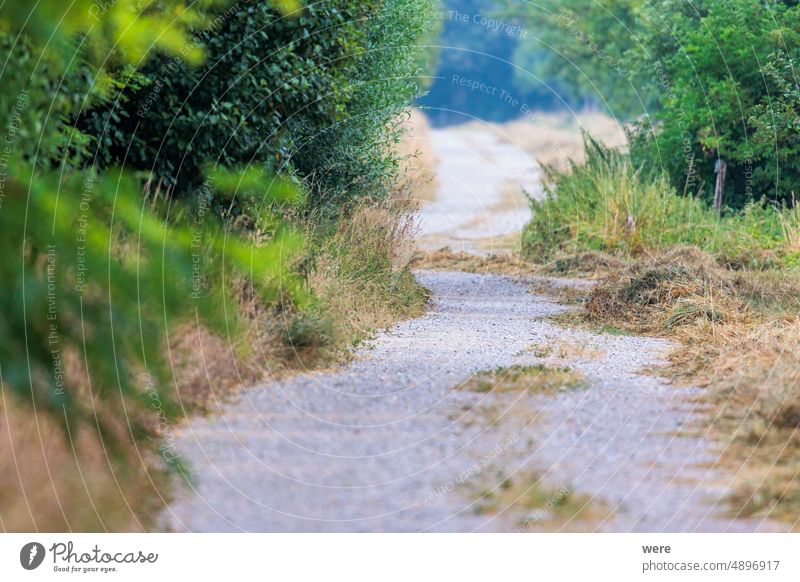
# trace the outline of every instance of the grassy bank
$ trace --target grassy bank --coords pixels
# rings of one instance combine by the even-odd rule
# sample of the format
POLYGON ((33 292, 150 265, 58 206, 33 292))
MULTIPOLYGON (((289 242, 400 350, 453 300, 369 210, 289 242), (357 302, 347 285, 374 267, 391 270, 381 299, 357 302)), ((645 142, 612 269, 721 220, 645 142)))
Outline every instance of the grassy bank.
POLYGON ((426 299, 407 271, 405 244, 410 231, 406 203, 397 201, 404 115, 426 66, 421 48, 433 25, 429 0, 235 3, 229 0, 187 6, 172 0, 142 9, 135 0, 118 0, 96 15, 86 2, 41 1, 20 19, 18 5, 0 7, 0 48, 15 65, 2 71, 0 126, 7 128, 0 189, 0 247, 7 258, 0 266, 0 529, 16 531, 142 530, 151 527, 155 512, 169 494, 173 474, 185 472, 170 435, 187 414, 209 412, 238 388, 288 372, 345 360, 353 346, 378 328, 419 311, 426 299))
MULTIPOLYGON (((423 312, 428 293, 415 282, 409 268, 412 225, 407 202, 392 201, 362 205, 337 221, 307 224, 307 248, 296 268, 305 281, 310 299, 303 307, 279 301, 265 303, 244 283, 233 285, 235 310, 230 316, 236 322, 228 335, 189 320, 174 328, 169 340, 169 357, 172 367, 172 390, 184 414, 212 413, 242 387, 298 371, 346 361, 353 352, 352 348, 379 329, 423 312)), ((113 399, 95 400, 97 416, 107 421, 114 420, 115 445, 113 449, 98 432, 83 426, 66 439, 57 420, 48 414, 32 414, 28 407, 21 406, 5 395, 0 405, 0 429, 4 443, 0 451, 0 528, 6 531, 145 531, 153 527, 155 513, 169 500, 174 472, 192 468, 182 466, 179 452, 172 447, 170 436, 176 425, 160 411, 169 404, 151 397, 150 437, 134 434, 115 408, 121 404, 113 399)), ((68 374, 80 375, 80 362, 70 357, 68 374)), ((153 380, 143 373, 144 387, 153 380)))
POLYGON ((680 342, 662 373, 678 381, 705 387, 703 401, 711 405, 710 427, 696 427, 718 438, 723 462, 735 479, 730 497, 732 514, 766 516, 793 521, 800 506, 800 466, 797 462, 800 445, 800 273, 796 267, 800 251, 800 209, 753 203, 740 212, 726 211, 720 216, 696 199, 678 194, 661 176, 649 176, 631 164, 628 155, 589 142, 586 163, 572 164, 568 171, 549 170, 545 198, 533 204, 535 216, 524 232, 523 253, 551 274, 594 277, 598 284, 585 294, 582 310, 563 317, 564 321, 598 330, 666 336, 680 342))

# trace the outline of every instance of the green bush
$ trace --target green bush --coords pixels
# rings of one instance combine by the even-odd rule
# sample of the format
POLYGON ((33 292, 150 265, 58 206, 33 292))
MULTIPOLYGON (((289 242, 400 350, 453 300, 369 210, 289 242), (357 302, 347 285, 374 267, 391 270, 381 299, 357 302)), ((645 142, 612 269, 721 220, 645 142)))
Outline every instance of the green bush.
POLYGON ((693 10, 654 10, 648 17, 642 44, 655 55, 650 61, 642 54, 638 59, 642 67, 655 68, 655 81, 663 84, 660 105, 651 122, 642 124, 631 145, 634 158, 664 169, 678 191, 701 192, 704 199, 713 200, 716 159, 724 159, 727 164, 725 204, 738 208, 763 198, 780 203, 791 202, 792 192, 800 189, 800 166, 797 160, 797 137, 790 128, 799 121, 776 115, 777 110, 786 111, 787 86, 781 83, 786 70, 780 63, 800 56, 800 8, 785 2, 762 3, 749 0, 704 0, 693 10))
MULTIPOLYGON (((260 300, 302 313, 309 292, 293 272, 306 245, 287 220, 308 208, 344 206, 359 198, 385 196, 394 185, 399 114, 415 90, 420 68, 416 46, 427 22, 428 0, 338 0, 301 7, 295 1, 255 2, 200 1, 187 8, 176 0, 159 0, 143 10, 136 0, 123 0, 102 5, 86 0, 69 4, 43 0, 33 8, 13 0, 0 7, 0 45, 15 66, 3 69, 0 116, 6 139, 0 154, 0 248, 7 258, 0 269, 0 374, 3 390, 72 426, 76 422, 95 426, 106 436, 128 424, 138 436, 146 433, 154 414, 177 415, 166 350, 170 331, 187 319, 226 334, 236 334, 236 292, 244 283, 260 300), (184 201, 165 194, 182 190, 190 194, 184 201), (103 409, 94 422, 95 404, 103 409), (151 407, 154 394, 161 410, 151 407)), ((300 338, 314 336, 312 311, 290 333, 300 338)))
POLYGON ((398 135, 397 116, 414 95, 419 69, 416 45, 425 28, 428 0, 332 0, 311 4, 287 17, 266 3, 243 3, 213 11, 205 28, 194 32, 193 43, 205 50, 206 64, 194 68, 186 59, 164 55, 155 57, 140 69, 134 83, 124 88, 115 101, 80 115, 79 128, 93 138, 96 148, 92 160, 103 166, 118 164, 148 172, 180 193, 190 191, 202 182, 202 169, 209 164, 237 165, 257 164, 286 174, 297 173, 307 182, 312 205, 341 204, 366 195, 384 196, 391 188, 397 164, 391 145, 398 135))
MULTIPOLYGON (((166 0, 140 14, 138 1, 119 1, 95 14, 96 3, 82 1, 71 5, 45 0, 33 7, 17 2, 4 3, 0 17, 0 43, 16 66, 4 68, 0 125, 5 133, 0 158, 0 249, 5 257, 0 269, 0 374, 3 392, 43 413, 52 413, 72 435, 82 426, 95 427, 112 445, 128 431, 136 438, 148 434, 159 414, 171 418, 179 412, 171 387, 165 343, 170 330, 184 319, 199 321, 221 331, 233 324, 229 280, 242 277, 266 301, 283 295, 289 301, 303 301, 300 285, 286 270, 286 262, 302 247, 300 239, 273 214, 263 222, 273 224, 268 238, 257 244, 225 232, 201 196, 195 208, 170 206, 142 196, 142 182, 119 170, 74 169, 89 142, 84 134, 72 131, 68 122, 83 106, 100 103, 135 75, 131 66, 153 49, 180 55, 189 62, 199 62, 201 52, 188 41, 188 27, 202 21, 202 12, 186 9, 176 22, 168 14, 183 4, 166 0)), ((297 202, 297 189, 280 183, 269 189, 270 180, 218 168, 209 175, 209 196, 230 201, 233 195, 258 197, 276 205, 297 202)))
POLYGON ((629 0, 607 3, 549 0, 544 11, 530 6, 524 11, 540 29, 550 51, 542 66, 563 70, 562 81, 574 91, 604 103, 614 115, 637 122, 630 140, 634 162, 655 175, 666 174, 676 191, 696 194, 708 201, 713 200, 718 158, 728 163, 724 203, 738 209, 763 198, 775 203, 791 203, 793 194, 800 191, 800 162, 798 156, 798 101, 795 64, 800 56, 800 6, 795 2, 768 2, 752 0, 701 0, 694 2, 629 0))

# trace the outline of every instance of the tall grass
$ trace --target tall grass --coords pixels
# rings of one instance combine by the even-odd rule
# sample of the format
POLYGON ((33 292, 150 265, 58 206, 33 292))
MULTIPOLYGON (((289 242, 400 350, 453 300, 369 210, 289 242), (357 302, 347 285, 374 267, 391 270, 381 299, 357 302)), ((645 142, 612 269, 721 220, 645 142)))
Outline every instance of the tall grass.
POLYGON ((321 245, 314 269, 309 278, 309 284, 332 323, 333 341, 343 347, 357 344, 376 329, 384 328, 398 320, 421 314, 427 302, 427 293, 414 279, 410 267, 414 252, 413 234, 416 226, 410 211, 413 205, 407 198, 403 197, 363 205, 339 220, 334 232, 326 236, 321 245))
POLYGON ((781 208, 763 202, 749 205, 739 212, 726 212, 721 216, 697 198, 677 194, 665 176, 652 174, 645 168, 634 166, 628 154, 623 151, 609 148, 585 136, 586 162, 581 164, 571 162, 568 169, 545 168, 545 197, 541 200, 531 200, 534 216, 523 234, 523 251, 530 259, 548 259, 559 251, 593 250, 632 255, 657 251, 679 244, 696 246, 715 255, 723 264, 738 268, 762 268, 779 265, 794 266, 798 261, 800 246, 800 211, 796 208, 781 208))

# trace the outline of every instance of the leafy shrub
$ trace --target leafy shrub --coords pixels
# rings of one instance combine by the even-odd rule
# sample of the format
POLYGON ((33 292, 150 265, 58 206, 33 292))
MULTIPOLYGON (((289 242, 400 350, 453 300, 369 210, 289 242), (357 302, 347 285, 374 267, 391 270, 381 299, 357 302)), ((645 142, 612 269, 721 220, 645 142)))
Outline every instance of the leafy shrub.
POLYGON ((206 50, 206 63, 194 68, 185 58, 159 55, 140 69, 136 84, 126 86, 114 102, 88 111, 79 119, 79 127, 96 141, 95 159, 100 165, 121 164, 143 170, 183 193, 199 185, 206 164, 240 165, 255 164, 304 177, 311 193, 310 202, 315 205, 340 204, 368 194, 382 197, 390 191, 397 164, 391 147, 398 134, 397 115, 414 94, 419 68, 414 45, 424 30, 429 3, 425 0, 334 0, 312 4, 287 17, 266 3, 244 3, 212 12, 207 27, 194 33, 193 44, 206 50))
MULTIPOLYGON (((15 17, 24 12, 14 1, 1 12, 0 44, 9 50, 9 58, 19 57, 18 66, 4 69, 2 124, 7 131, 0 186, 0 248, 6 257, 0 269, 0 373, 4 390, 40 412, 50 412, 70 431, 81 425, 94 426, 111 445, 123 438, 120 426, 136 438, 152 433, 154 416, 174 417, 179 410, 172 397, 165 348, 170 327, 191 316, 221 330, 230 323, 228 280, 240 275, 266 300, 282 295, 289 300, 302 300, 301 288, 286 271, 286 260, 301 248, 300 239, 275 218, 270 238, 257 246, 222 231, 220 221, 209 212, 185 209, 185 221, 149 200, 143 200, 141 182, 120 171, 74 170, 69 163, 74 145, 66 120, 83 106, 104 100, 108 86, 124 82, 132 73, 126 64, 145 57, 150 46, 182 54, 188 62, 199 60, 198 49, 188 44, 187 27, 203 17, 199 11, 186 11, 177 23, 154 8, 136 16, 137 2, 117 2, 96 16, 93 2, 78 2, 70 8, 47 0, 34 7, 24 29, 15 17), (76 34, 85 34, 84 44, 77 43, 76 34)), ((230 182, 238 183, 241 196, 254 186, 242 173, 219 170, 211 178, 220 181, 215 197, 231 199, 230 182)), ((259 197, 274 199, 260 186, 259 197)), ((164 1, 160 7, 180 5, 164 1)))
POLYGON ((793 192, 800 191, 797 127, 799 109, 796 86, 795 65, 800 57, 800 6, 795 2, 759 2, 751 0, 702 0, 694 2, 627 0, 610 4, 553 0, 545 3, 545 10, 533 6, 523 9, 552 50, 541 66, 562 71, 562 82, 576 92, 604 103, 613 114, 637 122, 630 138, 634 163, 657 175, 664 173, 677 191, 699 195, 708 201, 713 199, 718 159, 728 163, 724 203, 738 209, 763 198, 777 204, 791 204, 793 192))
MULTIPOLYGON (((713 199, 716 159, 724 159, 727 164, 725 203, 738 208, 763 198, 780 203, 791 201, 791 194, 800 184, 796 137, 786 132, 798 119, 787 120, 785 114, 792 111, 790 86, 795 86, 794 73, 787 76, 786 63, 800 55, 800 36, 797 32, 800 8, 784 2, 764 3, 747 0, 705 0, 694 10, 663 10, 647 15, 642 44, 658 58, 655 82, 662 84, 660 105, 651 123, 643 123, 633 141, 632 150, 636 159, 664 168, 676 189, 702 193, 706 200, 713 199)), ((653 61, 640 54, 638 59, 642 67, 653 67, 653 61)))

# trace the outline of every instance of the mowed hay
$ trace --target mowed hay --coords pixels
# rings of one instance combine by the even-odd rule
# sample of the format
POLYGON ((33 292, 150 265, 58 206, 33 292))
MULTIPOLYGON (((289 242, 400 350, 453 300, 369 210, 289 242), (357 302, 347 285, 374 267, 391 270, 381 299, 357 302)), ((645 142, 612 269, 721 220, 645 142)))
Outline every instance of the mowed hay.
POLYGON ((715 428, 728 439, 725 457, 738 472, 732 495, 735 514, 766 516, 796 522, 800 509, 800 357, 800 318, 793 321, 772 321, 719 335, 714 343, 713 357, 703 356, 708 362, 699 377, 708 389, 708 398, 716 406, 715 428))
POLYGON ((421 251, 416 253, 410 265, 414 269, 422 269, 446 271, 460 271, 479 274, 517 275, 521 276, 532 275, 540 271, 535 265, 523 260, 516 254, 501 254, 479 255, 463 252, 455 252, 448 247, 444 247, 436 251, 425 252, 421 251))
POLYGON ((634 262, 612 273, 599 285, 590 292, 586 304, 589 319, 619 327, 635 333, 670 333, 688 325, 704 321, 715 323, 751 320, 749 306, 731 280, 730 275, 717 266, 713 258, 699 250, 689 247, 680 247, 647 260, 634 262))
POLYGON ((587 324, 611 325, 629 332, 662 335, 679 340, 681 345, 670 354, 667 376, 706 388, 704 400, 713 406, 711 431, 722 443, 722 461, 736 477, 730 496, 733 514, 764 516, 795 522, 800 508, 800 327, 796 306, 800 275, 789 272, 732 271, 721 267, 711 256, 693 247, 682 247, 636 262, 610 274, 588 295, 584 317, 587 324))
POLYGON ((605 273, 618 271, 626 265, 624 261, 610 254, 598 251, 589 250, 572 253, 559 252, 544 266, 547 272, 554 275, 565 276, 596 277, 605 273))

